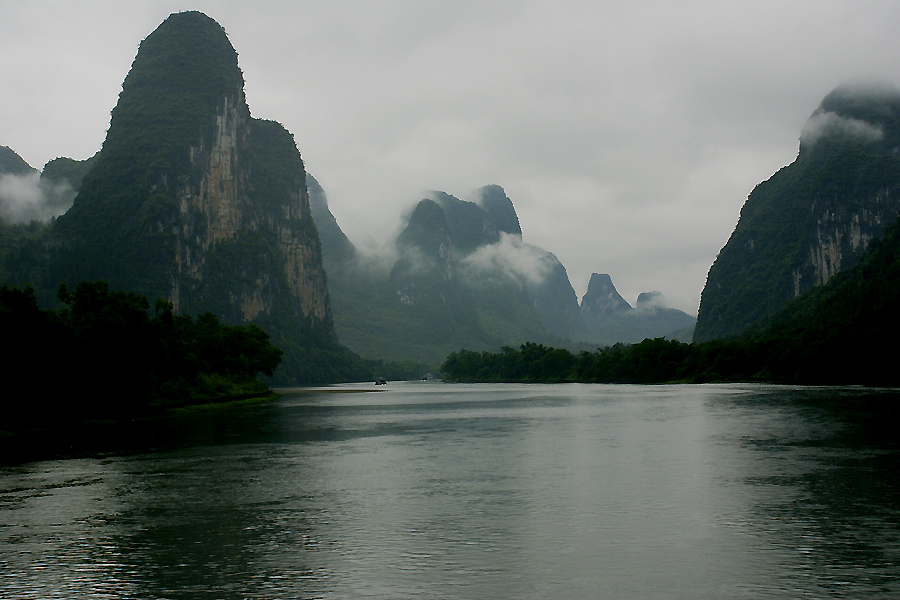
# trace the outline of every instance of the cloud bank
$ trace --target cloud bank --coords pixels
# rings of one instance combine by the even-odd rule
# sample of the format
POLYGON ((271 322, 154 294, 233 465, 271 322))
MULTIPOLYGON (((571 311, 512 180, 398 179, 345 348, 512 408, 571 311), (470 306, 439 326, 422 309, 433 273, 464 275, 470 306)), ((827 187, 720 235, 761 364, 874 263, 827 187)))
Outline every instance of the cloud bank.
POLYGON ((537 285, 543 283, 554 267, 554 262, 551 256, 542 249, 523 243, 518 235, 502 233, 500 241, 490 245, 480 247, 474 252, 463 258, 462 263, 464 268, 478 274, 497 274, 508 277, 516 281, 523 281, 528 284, 537 285))
POLYGON ((836 137, 847 138, 866 143, 876 142, 884 137, 883 129, 879 126, 862 120, 842 116, 836 113, 828 111, 822 111, 812 115, 801 131, 800 144, 811 146, 824 137, 836 137))

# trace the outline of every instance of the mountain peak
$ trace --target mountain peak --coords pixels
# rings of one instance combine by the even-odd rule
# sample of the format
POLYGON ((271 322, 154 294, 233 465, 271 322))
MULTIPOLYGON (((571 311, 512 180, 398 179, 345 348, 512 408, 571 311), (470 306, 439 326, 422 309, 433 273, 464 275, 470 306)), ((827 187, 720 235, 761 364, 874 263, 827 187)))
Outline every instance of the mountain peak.
POLYGON ((500 185, 492 184, 483 187, 478 191, 479 199, 477 203, 492 219, 500 232, 522 236, 522 230, 513 203, 500 185))
POLYGON ((637 308, 651 309, 662 308, 668 308, 666 299, 660 291, 652 291, 650 292, 644 292, 639 295, 636 301, 637 308))
POLYGON ((13 175, 26 175, 37 171, 32 167, 13 150, 6 146, 0 146, 0 175, 8 174, 13 175))
POLYGON ((444 211, 437 203, 429 199, 423 199, 418 204, 410 217, 408 225, 400 234, 397 239, 397 245, 402 248, 407 247, 417 247, 427 255, 441 258, 442 262, 446 258, 444 255, 449 253, 451 233, 444 211))
POLYGON ((603 316, 628 311, 632 309, 629 303, 621 297, 608 274, 593 273, 590 280, 587 291, 581 301, 581 315, 603 316))
POLYGON ((131 93, 144 89, 160 92, 189 92, 198 95, 200 100, 217 99, 223 94, 242 93, 244 81, 238 65, 237 54, 230 42, 223 27, 202 12, 190 11, 172 14, 141 42, 137 56, 123 85, 123 93, 131 93))
POLYGON ((900 144, 900 89, 888 83, 875 81, 857 81, 841 84, 828 94, 806 122, 801 133, 801 155, 811 150, 822 140, 833 143, 873 146, 883 151, 889 151, 900 144))
MULTIPOLYGON (((48 280, 67 283, 102 278, 112 286, 171 302, 177 313, 212 312, 229 324, 252 321, 266 328, 279 344, 290 343, 313 331, 317 340, 330 345, 334 338, 320 242, 310 210, 305 169, 293 136, 277 122, 252 118, 243 93, 243 80, 236 54, 222 26, 201 12, 173 13, 143 40, 124 83, 102 148, 82 182, 72 207, 55 222, 54 234, 68 252, 55 255, 48 280)), ((292 372, 291 377, 308 377, 299 354, 287 352, 284 369, 292 372)))

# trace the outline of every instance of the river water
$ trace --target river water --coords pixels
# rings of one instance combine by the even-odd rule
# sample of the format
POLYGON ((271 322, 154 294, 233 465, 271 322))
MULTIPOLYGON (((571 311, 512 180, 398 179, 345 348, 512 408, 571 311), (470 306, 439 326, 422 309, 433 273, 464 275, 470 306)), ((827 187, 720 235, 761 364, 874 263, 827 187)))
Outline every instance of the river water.
POLYGON ((0 467, 0 598, 745 598, 900 597, 900 451, 898 390, 742 385, 660 386, 556 385, 390 384, 370 393, 334 393, 376 388, 370 385, 341 385, 328 392, 286 393, 279 401, 133 427, 119 447, 0 467))

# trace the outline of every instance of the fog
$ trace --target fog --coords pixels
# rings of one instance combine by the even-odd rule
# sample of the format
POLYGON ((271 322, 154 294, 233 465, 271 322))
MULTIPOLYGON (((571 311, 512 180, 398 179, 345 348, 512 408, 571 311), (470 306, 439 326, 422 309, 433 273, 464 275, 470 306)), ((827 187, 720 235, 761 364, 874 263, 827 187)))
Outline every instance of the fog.
POLYGON ((534 285, 543 283, 547 276, 552 273, 554 265, 551 257, 542 249, 523 243, 519 236, 502 232, 500 242, 480 247, 474 252, 463 258, 462 266, 476 274, 497 274, 508 277, 516 281, 522 281, 534 285))
POLYGON ((26 175, 0 174, 0 218, 9 223, 26 223, 32 221, 47 221, 65 212, 71 205, 76 193, 68 182, 58 183, 48 183, 40 179, 39 173, 33 172, 26 175))

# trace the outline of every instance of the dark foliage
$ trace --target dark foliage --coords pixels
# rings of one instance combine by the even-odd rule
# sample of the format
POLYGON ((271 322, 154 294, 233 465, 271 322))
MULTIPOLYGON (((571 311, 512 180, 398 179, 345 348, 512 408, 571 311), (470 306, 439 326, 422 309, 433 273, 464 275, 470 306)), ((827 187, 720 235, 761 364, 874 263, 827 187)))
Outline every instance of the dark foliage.
POLYGON ((854 265, 865 251, 867 239, 882 237, 885 226, 894 220, 900 207, 900 161, 895 150, 900 142, 900 91, 887 88, 862 89, 852 86, 841 86, 827 96, 809 121, 819 134, 804 137, 796 160, 753 189, 742 209, 737 226, 711 268, 702 296, 694 340, 700 342, 718 338, 737 337, 743 329, 774 315, 794 297, 820 283, 823 244, 841 252, 835 267, 842 270, 854 265), (869 136, 852 134, 840 124, 847 122, 865 124, 881 134, 869 136))
POLYGON ((825 285, 812 290, 786 305, 780 312, 743 333, 740 338, 688 344, 662 339, 647 339, 631 346, 619 344, 572 357, 568 352, 527 343, 518 351, 506 348, 500 353, 460 351, 450 354, 442 368, 447 378, 460 381, 570 381, 620 383, 640 383, 734 381, 764 381, 797 384, 833 384, 900 385, 900 372, 896 368, 900 353, 890 341, 900 336, 900 219, 886 229, 883 240, 874 242, 855 267, 841 272, 825 285))
POLYGON ((58 297, 65 307, 58 310, 40 310, 33 289, 0 286, 0 324, 9 353, 3 364, 4 388, 1 429, 12 430, 48 423, 91 418, 120 418, 141 414, 155 406, 193 403, 267 390, 256 378, 258 374, 272 375, 281 358, 281 350, 269 344, 269 336, 256 325, 225 325, 208 312, 194 320, 188 315, 173 316, 169 302, 157 301, 152 315, 147 298, 130 292, 111 291, 105 282, 81 282, 71 291, 61 284, 58 297))

